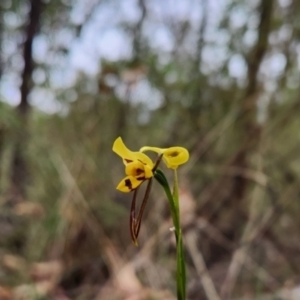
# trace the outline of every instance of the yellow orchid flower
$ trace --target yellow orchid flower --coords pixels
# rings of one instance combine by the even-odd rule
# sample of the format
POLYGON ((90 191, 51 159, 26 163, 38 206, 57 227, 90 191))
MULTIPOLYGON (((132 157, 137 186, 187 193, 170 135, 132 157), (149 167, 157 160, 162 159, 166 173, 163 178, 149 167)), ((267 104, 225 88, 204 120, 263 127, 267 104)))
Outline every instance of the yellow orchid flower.
POLYGON ((145 154, 141 152, 134 152, 128 149, 125 145, 120 136, 114 142, 112 150, 121 157, 125 166, 125 172, 127 176, 121 180, 117 187, 117 189, 123 192, 129 192, 134 191, 132 203, 130 213, 130 231, 132 239, 135 245, 138 245, 137 239, 139 232, 144 209, 148 200, 152 182, 153 173, 158 165, 154 165, 151 159, 145 154), (142 183, 148 179, 148 183, 144 197, 138 213, 136 211, 136 203, 138 188, 142 183))
POLYGON ((114 142, 112 150, 123 159, 123 163, 125 164, 125 172, 127 176, 118 184, 117 189, 123 192, 129 192, 136 189, 142 182, 154 176, 152 170, 154 166, 152 161, 146 154, 139 152, 134 152, 128 149, 123 142, 121 137, 118 137, 114 142))
POLYGON ((150 151, 157 152, 155 153, 163 154, 163 159, 168 168, 177 169, 178 166, 187 162, 189 158, 189 154, 188 150, 182 147, 178 147, 162 148, 145 146, 140 149, 141 152, 150 151))

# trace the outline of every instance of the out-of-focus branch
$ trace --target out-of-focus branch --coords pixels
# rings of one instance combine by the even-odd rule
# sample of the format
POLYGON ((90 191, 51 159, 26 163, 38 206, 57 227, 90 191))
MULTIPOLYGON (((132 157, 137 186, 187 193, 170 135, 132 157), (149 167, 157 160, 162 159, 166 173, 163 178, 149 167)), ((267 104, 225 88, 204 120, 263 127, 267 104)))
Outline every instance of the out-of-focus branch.
MULTIPOLYGON (((199 218, 197 221, 197 227, 205 234, 211 239, 223 246, 225 250, 231 251, 235 249, 236 247, 235 243, 230 240, 223 235, 222 232, 213 226, 203 218, 199 218)), ((278 281, 268 273, 266 269, 265 269, 254 261, 248 254, 245 261, 245 267, 250 271, 258 278, 263 282, 271 289, 275 291, 275 287, 281 285, 278 281)))
POLYGON ((197 237, 195 232, 194 230, 187 233, 185 239, 187 248, 190 254, 203 287, 208 300, 219 300, 221 299, 218 294, 215 287, 211 277, 210 276, 208 271, 203 257, 201 252, 200 251, 197 247, 196 243, 197 237))
POLYGON ((147 10, 145 0, 139 0, 138 3, 141 12, 141 16, 140 18, 135 26, 133 33, 134 34, 133 39, 133 47, 135 54, 134 52, 134 57, 139 57, 142 47, 143 40, 142 39, 142 26, 146 17, 147 13, 147 10))
POLYGON ((24 66, 21 77, 22 77, 22 81, 20 89, 21 96, 21 100, 17 110, 19 121, 19 125, 17 129, 17 139, 14 152, 12 164, 11 180, 10 201, 17 202, 25 198, 25 191, 26 183, 28 178, 27 173, 27 168, 24 153, 26 149, 28 138, 27 126, 29 115, 30 106, 28 101, 28 97, 32 87, 31 85, 32 75, 34 64, 32 54, 32 47, 34 38, 38 32, 42 7, 42 0, 30 0, 30 10, 27 25, 24 32, 25 38, 23 49, 23 54, 24 66))
MULTIPOLYGON (((261 0, 259 11, 260 17, 260 21, 258 29, 258 40, 248 60, 248 83, 243 100, 241 104, 241 119, 240 121, 243 128, 245 137, 242 141, 242 146, 240 150, 233 161, 233 166, 243 169, 248 169, 249 161, 249 156, 253 151, 257 151, 260 139, 261 132, 261 128, 256 121, 257 108, 258 90, 258 83, 257 79, 259 68, 268 48, 268 37, 269 35, 273 10, 273 0, 261 0)), ((225 300, 230 299, 242 265, 245 261, 248 248, 248 244, 244 246, 244 241, 251 241, 254 239, 249 239, 249 233, 255 224, 255 220, 250 211, 250 216, 241 239, 241 246, 233 254, 231 262, 229 266, 227 274, 221 290, 221 298, 225 300)), ((246 189, 247 191, 248 180, 237 175, 234 186, 233 195, 237 201, 241 201, 245 197, 246 189)), ((254 201, 255 196, 254 195, 252 201, 254 201)))
MULTIPOLYGON (((3 40, 3 33, 4 29, 3 18, 3 9, 0 5, 0 81, 2 76, 4 67, 3 64, 2 50, 3 40)), ((1 159, 4 148, 4 141, 5 131, 5 127, 3 123, 0 123, 0 161, 1 159)), ((0 177, 1 175, 1 169, 2 169, 0 165, 0 177)))
MULTIPOLYGON (((199 119, 202 112, 202 108, 201 110, 203 104, 201 98, 201 72, 200 70, 202 62, 202 55, 203 49, 205 42, 204 38, 207 25, 208 5, 208 0, 202 0, 202 16, 201 21, 199 27, 197 31, 197 39, 196 54, 194 60, 194 65, 192 69, 191 80, 193 83, 192 87, 193 87, 192 91, 191 100, 192 104, 190 108, 190 114, 193 116, 197 115, 199 119)), ((201 130, 201 128, 198 129, 201 130)))
POLYGON ((25 30, 26 39, 24 45, 23 51, 24 67, 22 74, 22 83, 20 88, 21 94, 21 101, 18 107, 20 113, 24 116, 27 112, 29 108, 28 97, 31 87, 31 78, 34 67, 34 64, 32 54, 32 47, 34 38, 38 32, 42 7, 42 0, 31 0, 30 4, 31 8, 30 10, 28 24, 25 30))
MULTIPOLYGON (((202 3, 202 19, 199 27, 198 34, 197 47, 196 56, 197 54, 195 66, 196 70, 194 70, 198 73, 199 73, 199 69, 201 65, 202 59, 202 53, 205 42, 204 40, 204 36, 207 25, 207 18, 208 2, 207 0, 203 0, 202 3)), ((200 85, 199 88, 200 90, 200 85)))
POLYGON ((3 64, 3 59, 2 54, 3 48, 2 50, 3 40, 4 23, 3 18, 4 20, 3 16, 4 14, 3 9, 0 5, 0 79, 1 79, 3 72, 4 67, 3 64))
POLYGON ((268 1, 262 0, 260 7, 260 23, 258 29, 258 39, 256 44, 247 62, 248 66, 248 83, 245 94, 245 99, 242 104, 242 112, 247 115, 242 114, 244 119, 246 117, 247 122, 253 122, 253 113, 256 113, 256 104, 257 100, 256 93, 258 88, 258 84, 257 77, 260 65, 267 51, 268 45, 268 38, 270 30, 271 19, 273 10, 273 0, 268 1))

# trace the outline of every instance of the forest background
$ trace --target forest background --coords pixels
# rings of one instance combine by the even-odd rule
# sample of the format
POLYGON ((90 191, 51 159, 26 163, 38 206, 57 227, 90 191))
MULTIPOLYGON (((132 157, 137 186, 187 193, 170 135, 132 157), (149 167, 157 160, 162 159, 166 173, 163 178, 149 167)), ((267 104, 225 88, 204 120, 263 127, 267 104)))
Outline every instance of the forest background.
POLYGON ((166 147, 178 145, 189 149, 190 161, 179 169, 181 212, 187 267, 187 299, 287 299, 296 295, 300 277, 300 157, 300 71, 300 2, 296 0, 165 0, 1 0, 0 7, 0 299, 97 299, 101 300, 136 299, 175 299, 175 248, 167 200, 159 186, 154 184, 143 220, 137 248, 132 244, 129 231, 129 212, 132 194, 123 194, 114 189, 125 173, 121 161, 111 150, 114 140, 120 135, 129 148, 136 151, 144 145, 166 147))

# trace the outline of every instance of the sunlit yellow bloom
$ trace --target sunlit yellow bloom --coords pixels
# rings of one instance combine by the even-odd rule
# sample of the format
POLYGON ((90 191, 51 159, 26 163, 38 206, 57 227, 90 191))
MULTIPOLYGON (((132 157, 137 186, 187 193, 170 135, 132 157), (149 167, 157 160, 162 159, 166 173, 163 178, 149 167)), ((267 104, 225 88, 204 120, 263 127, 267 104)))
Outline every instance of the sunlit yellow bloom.
POLYGON ((118 184, 117 189, 123 192, 129 192, 137 188, 141 183, 147 179, 152 178, 153 174, 152 170, 154 165, 151 159, 145 154, 141 152, 134 152, 128 149, 125 145, 120 136, 114 142, 112 150, 122 158, 125 165, 125 172, 127 176, 118 184))
POLYGON ((155 153, 163 154, 163 159, 168 168, 176 169, 178 166, 187 162, 189 158, 189 154, 188 150, 182 147, 172 147, 163 149, 163 148, 145 146, 140 149, 141 152, 150 151, 157 152, 155 153))

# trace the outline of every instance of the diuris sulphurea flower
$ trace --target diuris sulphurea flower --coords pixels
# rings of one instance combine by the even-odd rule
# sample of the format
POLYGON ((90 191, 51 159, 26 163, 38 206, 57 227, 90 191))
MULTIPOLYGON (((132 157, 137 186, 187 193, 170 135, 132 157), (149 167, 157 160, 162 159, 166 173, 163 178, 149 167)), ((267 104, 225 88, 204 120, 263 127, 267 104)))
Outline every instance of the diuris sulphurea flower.
POLYGON ((122 192, 134 192, 131 208, 130 215, 130 231, 132 240, 136 246, 137 244, 137 239, 139 232, 143 213, 150 193, 152 182, 153 173, 156 168, 152 161, 148 156, 143 153, 139 152, 134 152, 128 149, 125 145, 120 136, 114 142, 112 150, 121 157, 125 166, 125 172, 126 176, 121 181, 116 188, 122 192), (146 190, 139 212, 136 215, 136 200, 139 186, 148 179, 148 184, 146 190))
POLYGON ((113 151, 121 157, 125 166, 125 176, 118 185, 117 189, 123 192, 129 192, 133 191, 133 196, 130 214, 130 231, 133 242, 137 246, 137 238, 139 233, 142 217, 151 189, 153 176, 164 190, 170 205, 171 216, 173 221, 176 241, 176 256, 177 270, 176 274, 177 288, 177 296, 178 300, 185 300, 186 296, 186 284, 185 263, 182 232, 180 225, 179 200, 179 187, 177 171, 178 166, 188 161, 189 157, 189 153, 186 148, 180 147, 160 148, 147 146, 143 147, 137 152, 133 152, 126 147, 119 136, 113 144, 113 151), (173 193, 167 179, 162 170, 157 168, 162 159, 168 168, 173 169, 174 176, 173 193), (138 190, 141 184, 146 181, 148 181, 145 193, 139 212, 136 215, 136 202, 138 190), (147 155, 142 152, 151 151, 159 154, 155 164, 152 161, 147 155))
POLYGON ((132 239, 135 245, 137 245, 137 239, 140 227, 142 217, 150 192, 152 184, 152 179, 159 164, 162 158, 168 168, 177 169, 178 166, 186 162, 189 157, 188 151, 182 147, 172 147, 164 149, 162 148, 145 146, 140 149, 140 151, 132 151, 127 148, 123 142, 121 137, 118 137, 114 142, 112 150, 121 157, 125 166, 125 172, 126 176, 121 180, 117 187, 118 190, 122 192, 134 192, 130 214, 130 230, 132 239), (136 214, 136 210, 135 208, 139 185, 148 180, 148 183, 144 197, 138 214, 136 214), (142 152, 151 151, 159 154, 158 158, 155 164, 153 162, 147 155, 142 152))

